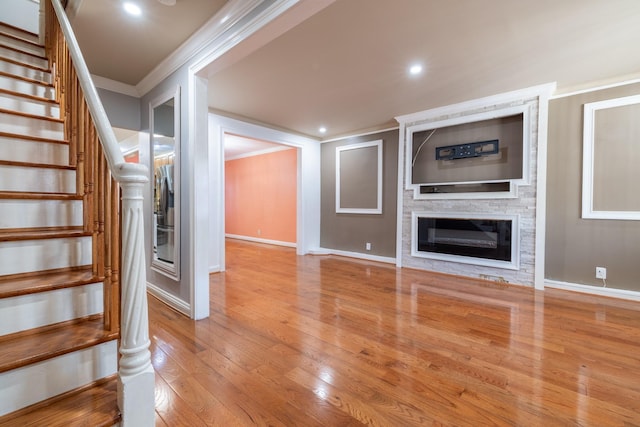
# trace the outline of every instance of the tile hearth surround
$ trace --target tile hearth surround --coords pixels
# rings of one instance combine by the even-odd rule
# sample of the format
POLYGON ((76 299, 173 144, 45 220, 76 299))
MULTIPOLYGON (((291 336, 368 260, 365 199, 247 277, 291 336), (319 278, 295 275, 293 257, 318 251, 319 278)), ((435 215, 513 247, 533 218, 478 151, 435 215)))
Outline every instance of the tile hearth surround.
POLYGON ((528 185, 518 185, 517 198, 483 199, 459 199, 415 200, 413 189, 407 189, 403 172, 402 209, 402 231, 401 266, 472 277, 481 277, 534 287, 535 275, 536 205, 538 160, 539 100, 546 103, 548 97, 542 97, 542 93, 534 95, 526 92, 525 96, 517 100, 507 94, 502 101, 499 96, 453 106, 447 114, 447 108, 425 111, 422 120, 419 113, 397 118, 401 124, 400 143, 404 161, 407 133, 402 130, 412 126, 430 123, 523 105, 528 106, 530 115, 527 130, 530 136, 529 159, 530 172, 528 185), (520 237, 520 268, 516 270, 415 257, 411 256, 412 220, 412 212, 429 212, 478 214, 478 218, 485 214, 502 214, 519 215, 520 237), (483 105, 482 100, 486 100, 493 103, 483 105), (464 105, 470 105, 469 109, 464 109, 464 105))

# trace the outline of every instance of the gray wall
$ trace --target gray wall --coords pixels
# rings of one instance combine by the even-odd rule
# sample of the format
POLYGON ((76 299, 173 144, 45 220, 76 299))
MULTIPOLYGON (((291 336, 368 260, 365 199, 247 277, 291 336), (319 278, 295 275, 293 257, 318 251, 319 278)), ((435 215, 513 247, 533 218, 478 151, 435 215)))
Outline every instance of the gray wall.
POLYGON ((395 257, 396 239, 397 166, 398 129, 385 132, 363 136, 343 139, 338 141, 323 143, 321 149, 321 232, 320 243, 323 248, 362 253, 386 257, 395 257), (375 141, 383 139, 383 175, 382 214, 354 214, 336 213, 335 199, 335 167, 336 147, 358 143, 375 141), (371 250, 366 252, 365 247, 366 242, 371 242, 371 250))
MULTIPOLYGON (((583 105, 587 103, 626 96, 640 94, 640 84, 635 84, 551 100, 549 114, 547 195, 546 259, 545 278, 567 282, 602 286, 602 281, 595 278, 595 266, 607 267, 607 287, 640 291, 640 221, 581 219, 582 159, 583 129, 583 105)), ((640 190, 634 194, 639 198, 640 190)))
POLYGON ((138 98, 98 88, 98 93, 106 112, 112 127, 127 129, 136 131, 141 129, 141 108, 140 99, 138 98))

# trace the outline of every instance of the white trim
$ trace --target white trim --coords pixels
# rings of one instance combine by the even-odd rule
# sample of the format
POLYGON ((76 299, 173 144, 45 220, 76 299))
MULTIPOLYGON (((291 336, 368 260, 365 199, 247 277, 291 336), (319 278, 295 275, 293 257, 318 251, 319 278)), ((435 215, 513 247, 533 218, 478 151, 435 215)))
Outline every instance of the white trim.
POLYGON ((131 96, 137 98, 141 98, 135 86, 130 85, 117 81, 100 76, 96 75, 91 75, 91 79, 92 78, 96 87, 113 92, 131 96))
POLYGON ((405 124, 400 122, 398 141, 397 181, 396 220, 396 259, 395 263, 396 267, 401 268, 402 266, 403 231, 404 195, 403 171, 404 159, 404 151, 405 143, 404 139, 405 135, 405 124))
POLYGON ((281 151, 287 150, 293 148, 288 146, 278 146, 280 147, 275 147, 259 150, 254 151, 241 154, 234 156, 225 156, 225 161, 235 160, 262 155, 268 154, 281 151))
POLYGON ((544 290, 545 258, 546 246, 546 213, 547 181, 547 158, 549 98, 553 90, 550 86, 549 91, 540 95, 538 102, 538 125, 537 158, 536 207, 534 249, 534 286, 536 290, 544 290))
MULTIPOLYGON (((174 234, 173 263, 166 262, 158 258, 153 250, 156 232, 157 232, 155 222, 152 222, 152 235, 149 237, 151 250, 150 267, 151 269, 176 281, 179 281, 181 276, 181 238, 181 224, 180 220, 181 216, 181 184, 182 180, 180 164, 181 160, 181 89, 179 85, 162 93, 149 102, 149 145, 150 143, 149 169, 152 175, 155 174, 154 163, 155 159, 154 144, 154 109, 168 101, 173 99, 174 107, 174 155, 173 170, 174 192, 174 234)), ((155 181, 151 179, 150 186, 149 200, 153 200, 155 181)), ((153 216, 153 207, 151 211, 153 216)))
MULTIPOLYGON (((159 64, 136 85, 137 92, 142 95, 146 94, 186 63, 192 59, 212 43, 217 44, 216 41, 256 7, 266 0, 232 0, 227 3, 197 31, 176 49, 159 64)), ((239 41, 234 37, 230 36, 236 43, 239 41)), ((245 39, 241 36, 240 40, 245 39)))
POLYGON ((328 139, 324 139, 320 141, 321 144, 331 142, 339 141, 352 138, 374 135, 386 132, 394 131, 400 128, 397 126, 378 130, 374 130, 361 133, 351 134, 347 134, 342 136, 336 137, 332 137, 328 139))
MULTIPOLYGON (((459 199, 463 198, 468 199, 482 200, 483 199, 518 199, 518 186, 511 180, 507 181, 499 180, 497 181, 484 181, 481 183, 504 182, 509 182, 510 187, 509 191, 495 192, 475 192, 453 193, 420 193, 420 186, 425 185, 424 183, 413 189, 414 193, 413 198, 416 200, 436 200, 459 199)), ((452 185, 452 183, 444 183, 440 184, 428 184, 429 186, 444 185, 452 185)), ((466 183, 454 183, 457 184, 477 184, 480 182, 470 182, 466 183)))
POLYGON ((336 213, 365 214, 382 214, 382 197, 383 175, 383 140, 377 140, 373 141, 339 146, 335 148, 335 198, 336 213), (377 171, 376 208, 343 208, 340 203, 341 199, 341 193, 340 156, 342 152, 347 151, 361 149, 370 147, 377 147, 377 171))
POLYGON ((273 245, 294 248, 296 248, 296 243, 267 239, 253 237, 227 233, 226 232, 225 237, 228 238, 253 242, 273 245))
POLYGON ((185 301, 172 294, 153 284, 147 281, 147 291, 152 295, 164 303, 182 313, 187 316, 191 316, 191 305, 185 301))
POLYGON ((424 258, 445 261, 507 269, 512 270, 519 270, 520 266, 520 234, 519 229, 520 217, 518 214, 470 213, 436 212, 412 211, 411 228, 411 256, 419 258, 424 258), (440 218, 463 219, 511 220, 512 224, 511 261, 504 261, 464 256, 419 251, 417 248, 418 236, 418 218, 440 218))
POLYGON ((595 160, 594 156, 595 146, 595 115, 597 111, 612 108, 640 104, 640 95, 635 95, 584 104, 583 150, 583 168, 582 191, 582 219, 589 219, 637 220, 640 220, 640 211, 598 211, 594 209, 593 202, 594 197, 593 192, 594 164, 595 160))
POLYGON ((414 113, 396 117, 396 120, 401 123, 408 123, 436 118, 440 116, 450 115, 487 107, 488 106, 503 104, 516 101, 520 101, 532 98, 536 98, 545 93, 552 92, 555 87, 555 83, 548 83, 527 88, 476 99, 422 111, 414 113))
POLYGON ((603 296, 623 299, 635 301, 640 301, 640 292, 628 290, 604 287, 567 282, 545 279, 544 282, 545 287, 550 288, 559 289, 584 293, 603 296))
POLYGON ((209 256, 209 193, 212 191, 209 186, 209 175, 208 158, 209 154, 208 129, 208 110, 207 103, 208 79, 195 74, 192 68, 188 70, 188 114, 189 120, 187 148, 188 170, 184 177, 187 181, 189 190, 189 244, 187 248, 189 260, 189 287, 191 308, 190 317, 196 320, 210 317, 210 300, 208 267, 210 263, 209 256))
MULTIPOLYGON (((487 111, 440 120, 410 125, 406 129, 405 189, 414 191, 414 199, 418 195, 424 199, 431 199, 431 194, 420 194, 419 189, 420 185, 446 185, 500 182, 509 181, 512 187, 519 185, 530 185, 530 163, 531 131, 530 127, 532 110, 532 104, 524 104, 510 107, 498 108, 487 111), (451 126, 512 116, 522 114, 523 118, 522 135, 522 174, 521 178, 510 179, 488 180, 468 182, 468 181, 434 183, 428 182, 412 183, 413 160, 409 154, 413 152, 413 134, 417 132, 451 126)), ((468 197, 469 193, 450 193, 446 198, 464 199, 473 197, 468 197)), ((429 113, 424 116, 423 121, 433 116, 429 113)))
POLYGON ((615 88, 628 85, 640 83, 640 78, 632 78, 611 83, 607 84, 603 84, 569 92, 557 94, 550 97, 550 101, 551 100, 559 99, 594 92, 609 89, 615 88))
POLYGON ((396 259, 392 257, 387 257, 356 252, 347 251, 331 249, 327 248, 320 248, 312 253, 314 255, 334 255, 360 259, 371 261, 387 263, 391 264, 395 264, 396 259))

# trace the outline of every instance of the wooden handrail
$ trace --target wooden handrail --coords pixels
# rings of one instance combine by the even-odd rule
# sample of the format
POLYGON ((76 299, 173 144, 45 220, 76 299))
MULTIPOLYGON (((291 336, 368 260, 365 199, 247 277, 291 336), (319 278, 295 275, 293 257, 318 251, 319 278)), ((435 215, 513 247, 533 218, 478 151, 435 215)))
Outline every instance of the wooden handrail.
POLYGON ((144 246, 143 200, 149 171, 144 165, 125 162, 103 106, 100 100, 68 20, 59 0, 45 0, 45 44, 61 116, 64 121, 65 138, 69 141, 69 164, 76 167, 76 191, 83 200, 83 230, 92 235, 92 267, 94 275, 104 279, 104 328, 112 333, 120 331, 118 403, 122 414, 121 426, 154 426, 154 372, 150 362, 147 301, 146 296, 146 260, 144 246))

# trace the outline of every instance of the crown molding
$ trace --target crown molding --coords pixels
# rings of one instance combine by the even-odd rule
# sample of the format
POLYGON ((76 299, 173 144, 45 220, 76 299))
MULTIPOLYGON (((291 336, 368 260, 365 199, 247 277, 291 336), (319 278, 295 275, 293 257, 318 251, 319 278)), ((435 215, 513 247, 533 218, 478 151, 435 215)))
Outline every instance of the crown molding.
POLYGON ((258 150, 245 153, 232 156, 225 157, 225 161, 235 160, 244 158, 251 157, 268 154, 295 148, 296 147, 287 146, 283 145, 281 146, 258 150))
POLYGON ((136 85, 137 92, 142 96, 146 94, 170 75, 198 54, 208 45, 214 40, 220 37, 228 30, 236 24, 259 5, 268 0, 232 0, 227 3, 210 19, 198 30, 158 65, 136 85))
POLYGON ((139 98, 140 96, 135 86, 130 85, 117 81, 100 76, 96 75, 91 75, 94 85, 98 88, 134 97, 139 98))

